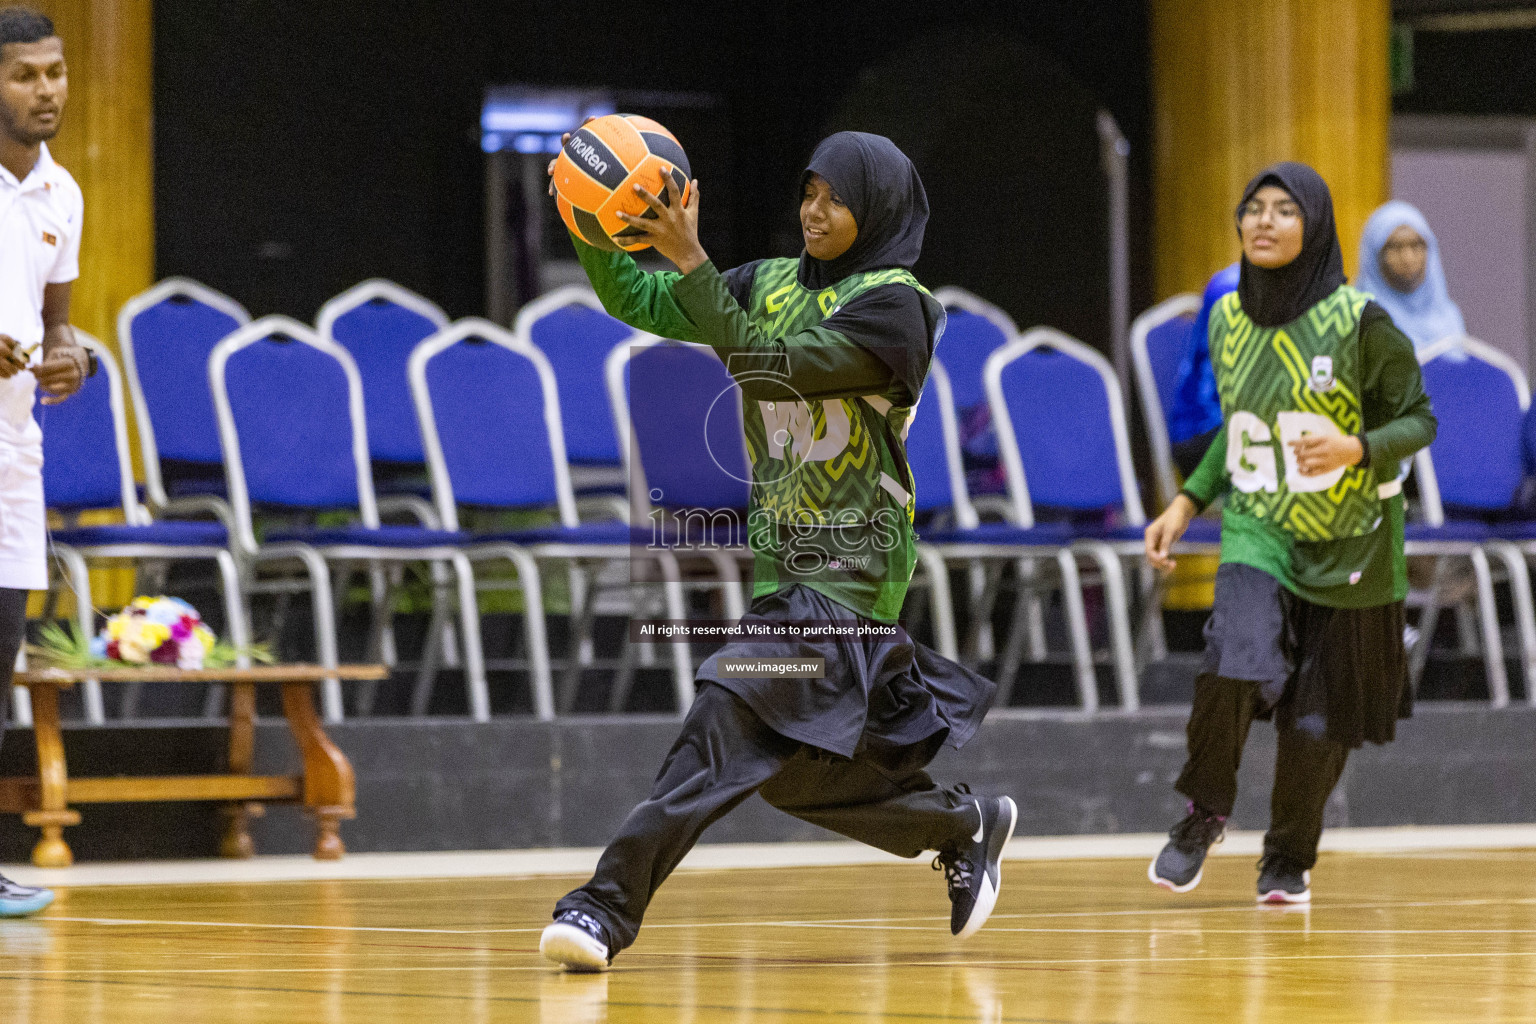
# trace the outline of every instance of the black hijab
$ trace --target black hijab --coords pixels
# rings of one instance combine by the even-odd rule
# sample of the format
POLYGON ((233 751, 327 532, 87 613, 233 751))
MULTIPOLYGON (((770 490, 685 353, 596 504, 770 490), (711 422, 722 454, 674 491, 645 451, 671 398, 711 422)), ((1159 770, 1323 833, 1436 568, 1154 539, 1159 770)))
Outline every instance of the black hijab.
POLYGON ((912 267, 919 257, 929 209, 924 188, 913 163, 887 137, 861 132, 839 132, 820 142, 802 176, 802 186, 813 172, 827 181, 847 205, 858 227, 857 237, 848 251, 830 262, 816 259, 802 251, 797 280, 805 287, 817 291, 855 273, 885 267, 912 267))
POLYGON ((1297 162, 1281 162, 1264 169, 1248 183, 1236 212, 1240 221, 1243 206, 1265 185, 1275 185, 1287 191, 1301 209, 1304 220, 1302 250, 1291 263, 1273 270, 1255 266, 1242 257, 1238 293, 1243 311, 1261 327, 1277 327, 1299 318, 1305 311, 1334 292, 1345 280, 1341 247, 1337 235, 1330 191, 1321 176, 1311 167, 1297 162))

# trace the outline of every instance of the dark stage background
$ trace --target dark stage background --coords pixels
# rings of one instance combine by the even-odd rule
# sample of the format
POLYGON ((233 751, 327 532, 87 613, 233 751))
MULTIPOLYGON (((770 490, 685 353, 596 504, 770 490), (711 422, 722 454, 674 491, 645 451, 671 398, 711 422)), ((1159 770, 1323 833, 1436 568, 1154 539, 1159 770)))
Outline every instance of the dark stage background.
POLYGON ((967 286, 1002 304, 1023 325, 1054 324, 1102 347, 1107 342, 1106 199, 1093 118, 1099 106, 1113 113, 1132 145, 1134 306, 1146 306, 1148 145, 1147 42, 1143 4, 1129 0, 1010 2, 860 2, 682 3, 640 9, 589 0, 557 2, 384 3, 338 0, 302 5, 274 0, 231 0, 215 4, 165 3, 155 7, 156 274, 187 274, 234 295, 256 314, 283 312, 309 319, 326 298, 368 276, 387 276, 434 299, 455 316, 484 312, 484 159, 476 140, 483 88, 501 83, 694 91, 720 95, 731 141, 729 169, 695 165, 719 265, 799 251, 793 198, 799 172, 818 138, 837 127, 867 127, 889 133, 917 159, 935 211, 920 276, 928 286, 967 286))
MULTIPOLYGON (((934 213, 920 276, 929 286, 967 286, 1004 306, 1022 326, 1050 323, 1103 348, 1108 340, 1105 191, 1093 121, 1097 108, 1110 110, 1131 143, 1132 312, 1149 305, 1150 112, 1146 4, 1140 0, 921 0, 780 0, 764 4, 683 2, 644 11, 598 0, 415 2, 231 0, 215 4, 163 3, 155 11, 156 274, 188 274, 230 293, 256 313, 285 312, 308 319, 326 298, 368 276, 390 277, 438 301, 454 316, 484 312, 484 160, 476 139, 484 87, 504 83, 706 93, 722 99, 720 137, 693 140, 712 254, 721 266, 798 251, 793 196, 798 174, 818 138, 841 127, 889 133, 918 161, 934 213)), ((1536 31, 1415 34, 1413 87, 1393 100, 1400 112, 1536 113, 1536 31)))
POLYGON ((1479 114, 1536 116, 1536 28, 1478 32, 1445 32, 1419 31, 1414 34, 1414 87, 1394 98, 1394 111, 1408 113, 1479 114))

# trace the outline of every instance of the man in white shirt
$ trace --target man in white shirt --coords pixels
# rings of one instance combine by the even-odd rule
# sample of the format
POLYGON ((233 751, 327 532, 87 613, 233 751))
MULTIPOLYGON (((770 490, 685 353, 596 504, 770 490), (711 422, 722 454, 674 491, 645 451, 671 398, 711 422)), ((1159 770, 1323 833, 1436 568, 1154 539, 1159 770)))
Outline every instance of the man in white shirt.
MULTIPOLYGON (((26 7, 0 6, 0 728, 3 732, 16 654, 24 636, 27 592, 47 588, 46 517, 42 483, 42 432, 31 411, 38 390, 45 405, 59 402, 76 392, 94 367, 87 351, 77 344, 69 324, 71 283, 77 276, 83 209, 82 194, 70 174, 52 160, 45 143, 57 133, 67 95, 67 74, 62 43, 48 18, 26 7)), ((0 917, 34 914, 52 902, 53 892, 22 886, 0 877, 0 917)))

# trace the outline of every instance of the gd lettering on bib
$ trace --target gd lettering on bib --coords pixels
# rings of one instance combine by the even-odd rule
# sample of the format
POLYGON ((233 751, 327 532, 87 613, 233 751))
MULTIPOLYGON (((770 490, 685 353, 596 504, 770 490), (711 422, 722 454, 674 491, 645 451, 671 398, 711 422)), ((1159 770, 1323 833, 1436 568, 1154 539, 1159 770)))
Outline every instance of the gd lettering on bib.
POLYGON ((1360 316, 1369 297, 1345 284, 1294 321, 1276 328, 1259 327, 1242 310, 1236 292, 1224 296, 1211 315, 1209 340, 1212 365, 1227 427, 1226 467, 1234 488, 1227 507, 1282 527, 1299 540, 1311 542, 1356 537, 1372 532, 1382 519, 1381 501, 1373 469, 1344 466, 1325 474, 1302 476, 1291 443, 1309 436, 1342 436, 1360 433, 1363 423, 1360 396, 1360 316))

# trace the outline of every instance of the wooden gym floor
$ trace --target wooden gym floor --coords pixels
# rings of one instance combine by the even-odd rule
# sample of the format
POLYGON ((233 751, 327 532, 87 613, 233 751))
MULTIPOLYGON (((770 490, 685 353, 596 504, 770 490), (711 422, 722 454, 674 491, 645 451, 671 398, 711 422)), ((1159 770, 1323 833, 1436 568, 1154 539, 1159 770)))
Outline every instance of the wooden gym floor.
POLYGON ((1436 1022, 1536 1020, 1536 849, 1388 854, 1325 853, 1314 878, 1315 903, 1307 910, 1256 907, 1252 857, 1213 857, 1201 888, 1180 898, 1147 884, 1144 860, 1005 861, 1003 898, 988 928, 964 945, 950 940, 941 877, 924 863, 679 872, 662 892, 640 939, 605 976, 562 975, 537 957, 537 936, 554 900, 580 878, 324 881, 71 888, 38 919, 0 921, 0 1019, 7 1024, 225 1024, 517 1021, 544 1024, 685 1024, 864 1021, 1095 1022, 1122 1024, 1214 1022, 1436 1022))

